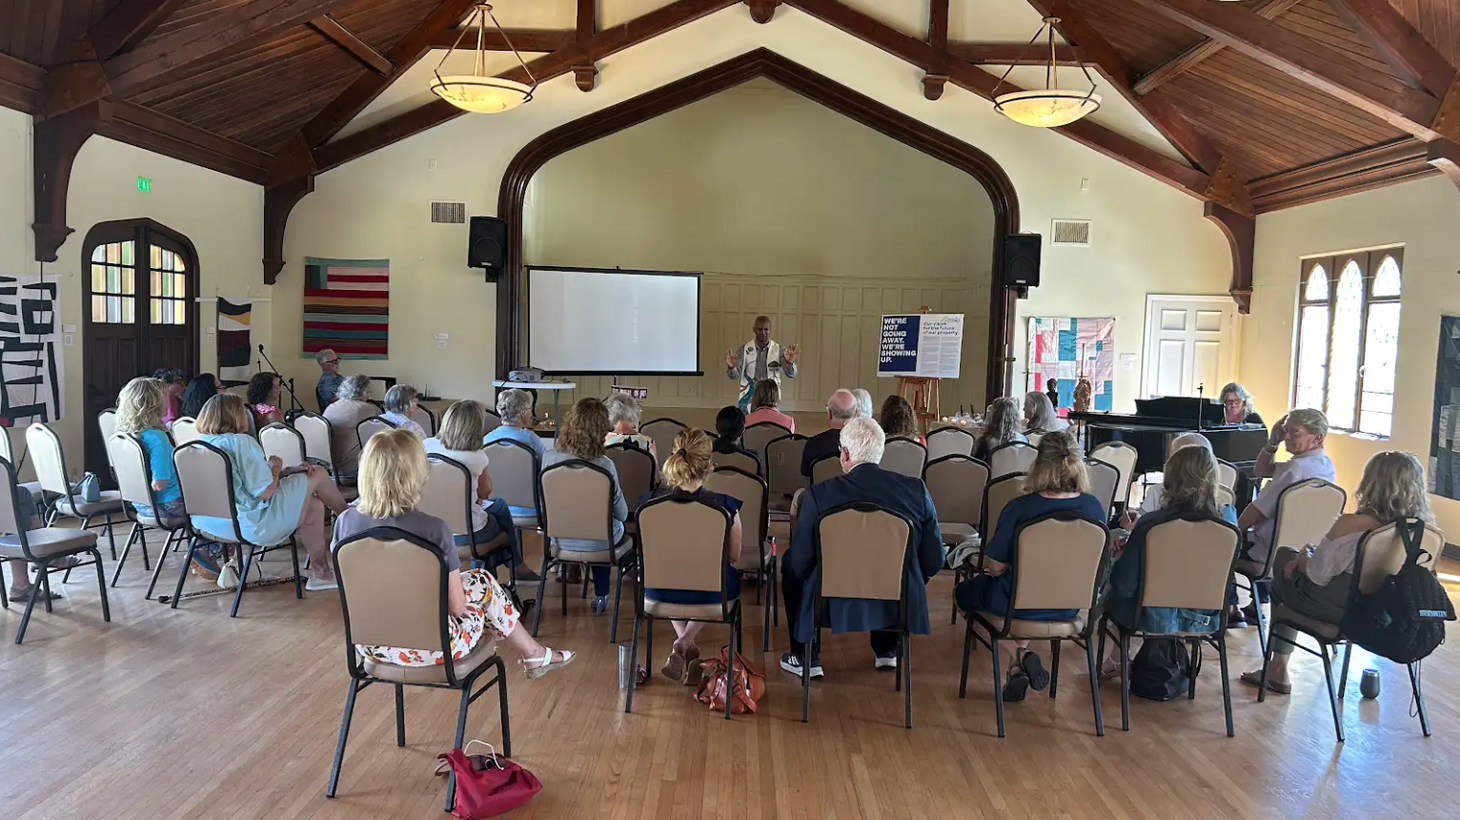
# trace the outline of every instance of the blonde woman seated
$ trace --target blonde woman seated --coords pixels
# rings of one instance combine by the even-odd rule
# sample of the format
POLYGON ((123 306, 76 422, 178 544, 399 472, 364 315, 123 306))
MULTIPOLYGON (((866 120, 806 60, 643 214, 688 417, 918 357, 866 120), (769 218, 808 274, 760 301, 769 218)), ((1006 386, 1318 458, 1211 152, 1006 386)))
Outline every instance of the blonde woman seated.
MULTIPOLYGON (((445 521, 416 510, 429 474, 428 462, 419 440, 408 430, 399 429, 381 432, 369 439, 360 459, 358 504, 339 515, 333 531, 336 544, 377 527, 394 527, 425 540, 444 560, 448 571, 447 600, 453 658, 460 658, 471 652, 489 630, 494 640, 509 645, 519 654, 526 675, 533 679, 570 663, 576 656, 574 652, 545 648, 520 626, 521 613, 487 570, 470 569, 463 572, 451 528, 445 521)), ((434 666, 445 662, 441 650, 357 645, 357 650, 375 661, 403 666, 434 666)))
POLYGON ((994 400, 987 409, 983 431, 975 443, 972 457, 987 462, 993 450, 1002 445, 1017 441, 1028 443, 1028 439, 1019 429, 1020 419, 1018 402, 1011 398, 1003 397, 994 400))
POLYGON ((605 445, 626 443, 648 452, 658 458, 653 439, 638 432, 641 415, 641 405, 635 398, 624 393, 612 393, 602 402, 608 411, 611 430, 605 438, 605 445))
MULTIPOLYGON (((325 507, 338 515, 348 507, 327 470, 309 463, 285 473, 278 456, 266 456, 258 441, 249 434, 249 411, 243 397, 223 392, 208 400, 198 418, 196 428, 204 441, 224 451, 231 465, 239 534, 253 544, 267 546, 278 545, 294 533, 310 557, 310 576, 305 589, 316 591, 337 588, 330 559, 329 543, 325 533, 325 507)), ((192 514, 191 523, 204 535, 230 534, 232 525, 224 519, 192 514)))
POLYGON ((377 407, 366 400, 369 394, 369 376, 358 374, 346 378, 340 383, 335 400, 323 411, 323 416, 331 425, 331 457, 337 476, 344 478, 353 478, 356 473, 360 449, 356 426, 359 422, 379 414, 377 407))
MULTIPOLYGON (((650 497, 666 496, 701 500, 727 511, 732 519, 729 552, 729 562, 725 568, 726 589, 732 601, 740 595, 740 576, 731 565, 740 558, 742 550, 742 527, 739 511, 743 504, 741 500, 705 489, 703 485, 713 471, 712 440, 703 430, 688 428, 678 433, 673 443, 674 451, 666 458, 663 468, 665 487, 652 493, 650 497)), ((677 635, 670 655, 662 671, 665 676, 687 685, 697 685, 699 681, 699 665, 693 662, 701 655, 695 639, 704 622, 671 621, 677 635)), ((650 588, 644 590, 644 598, 666 603, 692 605, 718 604, 723 601, 720 592, 694 591, 650 588)))
POLYGON ((1067 429, 1070 424, 1059 417, 1048 395, 1038 391, 1030 391, 1024 398, 1023 426, 1026 433, 1044 433, 1067 429))
MULTIPOLYGON (((1274 558, 1272 596, 1274 610, 1279 604, 1305 617, 1336 624, 1342 619, 1351 590, 1358 542, 1370 531, 1406 519, 1419 519, 1430 524, 1435 520, 1429 506, 1423 465, 1414 454, 1398 451, 1379 452, 1368 461, 1355 496, 1357 512, 1340 516, 1319 544, 1307 546, 1301 553, 1289 547, 1280 547, 1274 558)), ((1281 694, 1292 693, 1289 665, 1298 634, 1292 627, 1274 623, 1269 645, 1273 653, 1269 668, 1268 690, 1281 694)), ((1241 681, 1253 686, 1261 685, 1261 668, 1241 674, 1241 681)))
MULTIPOLYGON (((994 534, 984 549, 984 573, 957 585, 955 592, 956 603, 964 612, 981 611, 1000 616, 1008 615, 1012 604, 1012 583, 1008 570, 1016 548, 1015 535, 1020 524, 1053 512, 1071 511, 1103 524, 1106 516, 1100 501, 1090 494, 1088 477, 1075 441, 1067 431, 1056 431, 1046 435, 1040 442, 1036 459, 1024 483, 1025 495, 1011 499, 1000 513, 994 534)), ((1023 701, 1029 688, 1041 691, 1049 684, 1049 674, 1038 655, 1028 649, 1029 641, 1016 641, 1013 650, 1006 641, 1000 646, 1013 654, 1002 696, 1005 702, 1023 701)), ((1070 621, 1077 616, 1078 610, 1019 609, 1012 616, 1021 620, 1070 621)))

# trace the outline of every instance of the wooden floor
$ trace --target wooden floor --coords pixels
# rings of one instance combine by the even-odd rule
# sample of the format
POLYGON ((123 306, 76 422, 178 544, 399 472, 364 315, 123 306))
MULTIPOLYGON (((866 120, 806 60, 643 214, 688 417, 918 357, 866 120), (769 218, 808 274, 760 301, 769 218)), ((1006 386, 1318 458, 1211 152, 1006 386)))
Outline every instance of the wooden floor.
MULTIPOLYGON (((1225 738, 1215 660, 1205 667, 1195 702, 1135 702, 1131 732, 1120 732, 1118 686, 1102 686, 1108 736, 1095 737, 1083 656, 1066 651, 1059 699, 1034 695, 1009 709, 1007 740, 996 739, 988 656, 976 656, 967 700, 956 698, 962 627, 948 626, 949 577, 932 582, 934 633, 913 639, 914 730, 906 731, 891 674, 874 672, 864 635, 833 638, 822 655, 828 676, 814 684, 810 725, 800 723, 800 687, 774 663, 787 644, 784 627, 775 634, 772 655, 759 654, 761 609, 750 607, 745 632, 770 684, 761 714, 726 722, 661 677, 636 694, 635 715, 623 715, 608 622, 575 596, 565 621, 551 592, 540 635, 548 644, 581 652, 573 667, 531 682, 514 670, 509 685, 515 757, 543 780, 544 790, 517 818, 1171 818, 1454 817, 1452 778, 1460 768, 1460 690, 1454 642, 1427 663, 1428 706, 1436 736, 1422 739, 1403 670, 1382 661, 1384 692, 1377 702, 1361 701, 1354 686, 1345 709, 1348 743, 1336 744, 1317 660, 1298 660, 1295 696, 1257 704, 1252 691, 1234 683, 1237 737, 1225 738)), ((53 614, 37 613, 23 647, 10 644, 20 611, 0 612, 0 801, 6 820, 228 818, 416 818, 440 816, 444 782, 431 776, 435 755, 450 745, 457 701, 452 693, 407 690, 407 747, 395 747, 390 689, 375 687, 361 693, 337 799, 323 795, 347 686, 338 601, 331 592, 296 601, 288 585, 249 591, 239 619, 229 620, 225 595, 186 600, 177 612, 142 598, 147 578, 136 560, 111 595, 113 622, 102 623, 93 576, 73 576, 53 614)), ((474 706, 467 737, 499 742, 494 696, 474 706)), ((1234 641, 1233 673, 1258 664, 1255 633, 1247 629, 1234 641)), ((703 643, 722 641, 723 630, 708 628, 703 643)), ((1369 663, 1355 659, 1353 678, 1369 663)), ((657 644, 667 649, 667 624, 657 644)))

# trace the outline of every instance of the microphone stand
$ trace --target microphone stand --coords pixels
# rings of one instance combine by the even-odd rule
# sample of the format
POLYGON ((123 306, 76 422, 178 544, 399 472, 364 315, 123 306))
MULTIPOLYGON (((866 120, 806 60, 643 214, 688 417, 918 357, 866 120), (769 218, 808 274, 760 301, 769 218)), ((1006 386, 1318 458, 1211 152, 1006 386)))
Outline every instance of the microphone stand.
MULTIPOLYGON (((286 417, 291 417, 296 414, 303 411, 303 407, 298 401, 294 389, 294 382, 293 378, 283 379, 281 376, 281 381, 290 398, 290 407, 286 413, 286 417)), ((276 373, 280 372, 276 365, 270 360, 262 344, 257 345, 258 353, 262 356, 263 361, 268 363, 272 371, 276 373)))
POLYGON ((1197 408, 1197 430, 1204 430, 1204 383, 1198 384, 1198 396, 1199 400, 1197 408))

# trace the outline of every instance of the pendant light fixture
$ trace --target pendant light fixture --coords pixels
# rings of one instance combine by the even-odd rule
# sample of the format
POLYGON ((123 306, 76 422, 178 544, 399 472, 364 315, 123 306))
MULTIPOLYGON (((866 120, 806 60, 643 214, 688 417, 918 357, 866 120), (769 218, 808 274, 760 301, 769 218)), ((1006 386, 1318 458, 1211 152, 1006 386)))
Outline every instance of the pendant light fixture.
POLYGON ((490 4, 480 3, 473 14, 467 28, 463 30, 436 68, 430 90, 440 98, 462 110, 472 113, 499 113, 513 109, 531 100, 536 86, 536 80, 496 19, 490 4), (526 73, 531 85, 487 74, 485 41, 489 19, 526 73), (446 60, 456 51, 462 40, 474 27, 477 38, 473 74, 441 75, 440 71, 446 60))
POLYGON ((1055 25, 1061 21, 1059 17, 1045 17, 1041 28, 1031 40, 1031 46, 1047 31, 1049 51, 1045 88, 997 94, 999 87, 1003 85, 1014 66, 1008 68, 995 87, 994 108, 1015 122, 1033 127, 1050 128, 1068 125, 1097 110, 1101 103, 1101 97, 1095 93, 1095 82, 1082 63, 1081 68, 1091 86, 1089 91, 1060 88, 1057 75, 1058 67, 1056 56, 1055 25))

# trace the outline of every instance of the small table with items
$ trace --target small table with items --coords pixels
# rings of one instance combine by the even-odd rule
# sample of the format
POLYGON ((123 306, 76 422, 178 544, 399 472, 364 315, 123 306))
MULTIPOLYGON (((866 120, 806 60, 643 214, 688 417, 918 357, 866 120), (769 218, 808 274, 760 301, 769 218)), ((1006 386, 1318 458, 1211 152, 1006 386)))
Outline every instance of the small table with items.
POLYGON ((537 391, 550 391, 553 398, 553 422, 554 436, 560 427, 560 416, 559 399, 560 391, 577 389, 576 383, 569 381, 555 381, 523 382, 507 380, 493 380, 493 385, 499 389, 519 389, 537 391))

